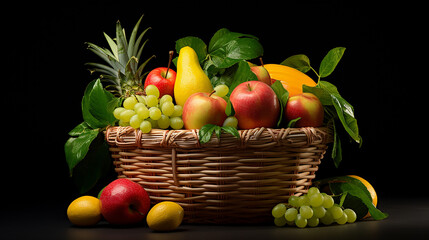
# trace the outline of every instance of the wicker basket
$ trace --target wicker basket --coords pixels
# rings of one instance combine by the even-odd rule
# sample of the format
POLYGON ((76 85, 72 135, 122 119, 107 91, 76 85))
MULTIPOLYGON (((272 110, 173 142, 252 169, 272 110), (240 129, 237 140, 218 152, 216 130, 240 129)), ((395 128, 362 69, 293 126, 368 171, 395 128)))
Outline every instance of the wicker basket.
POLYGON ((179 203, 185 210, 185 221, 191 223, 255 223, 272 221, 271 210, 275 204, 286 201, 292 195, 300 195, 306 192, 312 181, 329 143, 333 139, 329 128, 296 128, 278 129, 260 128, 248 130, 240 130, 240 139, 224 132, 219 140, 215 135, 208 143, 201 145, 198 140, 198 130, 161 130, 153 129, 150 134, 144 134, 130 127, 109 127, 105 133, 119 178, 127 178, 142 185, 150 196, 152 203, 163 201, 173 201, 179 203))

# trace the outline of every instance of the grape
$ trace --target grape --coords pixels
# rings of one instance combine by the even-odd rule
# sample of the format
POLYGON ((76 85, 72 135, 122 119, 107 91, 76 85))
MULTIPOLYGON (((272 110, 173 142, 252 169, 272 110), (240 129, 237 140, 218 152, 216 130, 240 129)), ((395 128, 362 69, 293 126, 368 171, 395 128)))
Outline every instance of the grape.
POLYGON ((332 215, 332 216, 335 220, 340 218, 340 216, 341 218, 343 214, 343 210, 337 205, 335 205, 328 209, 328 210, 332 215))
POLYGON ((320 218, 320 221, 325 225, 329 225, 333 223, 334 221, 333 217, 332 216, 331 212, 328 211, 326 212, 324 217, 320 218))
POLYGON ((158 100, 160 93, 158 89, 155 85, 148 85, 145 89, 147 97, 148 96, 155 96, 158 100))
POLYGON ((232 127, 237 128, 238 124, 238 119, 234 116, 231 116, 227 117, 223 123, 223 126, 228 126, 232 127))
POLYGON ((288 221, 295 221, 296 217, 297 217, 298 211, 296 208, 292 207, 293 208, 288 208, 285 213, 285 219, 288 221))
POLYGON ((320 207, 313 207, 313 213, 315 217, 320 218, 324 217, 326 213, 326 209, 322 206, 318 206, 320 207))
POLYGON ((178 117, 182 116, 183 111, 183 107, 180 105, 175 105, 174 107, 174 111, 172 115, 170 116, 173 117, 178 117))
POLYGON ((178 130, 178 129, 182 129, 184 124, 182 118, 180 117, 174 117, 170 118, 170 125, 173 129, 178 130))
POLYGON ((300 214, 298 214, 295 220, 295 223, 297 227, 301 228, 305 228, 307 224, 307 219, 302 217, 300 214))
POLYGON ((138 102, 136 98, 137 97, 131 96, 127 98, 126 98, 123 103, 123 107, 126 109, 134 109, 134 105, 138 102))
POLYGON ((147 104, 146 103, 145 96, 137 95, 136 96, 136 97, 139 103, 147 104))
POLYGON ((147 97, 146 95, 146 105, 149 107, 153 107, 157 105, 158 103, 158 98, 156 96, 152 95, 148 95, 147 97))
POLYGON ((288 202, 291 206, 295 207, 299 207, 298 202, 299 197, 294 195, 289 197, 288 202))
POLYGON ((348 219, 347 216, 348 215, 343 212, 342 216, 339 218, 335 220, 338 224, 342 225, 346 223, 347 223, 348 219))
POLYGON ((146 106, 145 106, 138 108, 136 111, 137 114, 140 119, 143 120, 147 119, 149 116, 149 111, 146 106))
POLYGON ((311 207, 310 206, 304 205, 305 206, 301 206, 299 212, 302 217, 306 219, 308 219, 312 217, 313 215, 313 211, 311 207))
POLYGON ((310 197, 315 194, 318 193, 320 193, 319 189, 316 187, 312 187, 308 190, 307 195, 310 197))
POLYGON ((121 120, 120 119, 118 125, 124 127, 129 126, 129 122, 125 122, 121 120))
POLYGON ((162 114, 160 109, 156 107, 151 107, 149 110, 149 117, 154 120, 156 120, 160 119, 162 114))
POLYGON ((171 116, 174 112, 174 104, 171 102, 164 102, 161 106, 162 113, 167 116, 171 116))
POLYGON ((317 207, 322 206, 323 202, 324 202, 324 198, 322 194, 318 193, 313 193, 309 198, 309 202, 312 207, 317 207))
POLYGON ((286 207, 285 204, 281 203, 277 204, 277 205, 273 207, 272 212, 272 216, 276 218, 284 217, 286 211, 286 207))
POLYGON ((349 209, 345 209, 344 212, 347 216, 347 221, 348 223, 352 223, 356 221, 357 217, 357 216, 354 210, 347 208, 349 209))
POLYGON ((137 112, 138 109, 144 107, 145 107, 147 106, 143 103, 138 102, 138 104, 137 102, 134 106, 134 110, 137 112))
POLYGON ((287 222, 285 218, 282 216, 283 217, 276 218, 274 219, 274 223, 277 227, 281 227, 285 225, 286 225, 287 222))
POLYGON ((135 111, 133 110, 128 109, 124 111, 120 114, 119 118, 123 121, 121 122, 129 122, 131 117, 134 115, 135 115, 135 111))
POLYGON ((214 94, 220 97, 223 97, 227 95, 229 91, 229 90, 228 86, 222 84, 220 85, 219 85, 214 88, 215 92, 214 94))
POLYGON ((114 117, 119 120, 120 120, 120 115, 123 111, 127 110, 126 109, 122 107, 117 107, 119 108, 115 108, 113 112, 114 117))
POLYGON ((147 118, 146 121, 149 121, 151 123, 152 129, 158 128, 158 125, 157 120, 154 120, 150 118, 147 118))
POLYGON ((307 195, 301 195, 303 196, 299 196, 298 201, 298 206, 310 205, 309 204, 309 199, 307 195))
POLYGON ((135 115, 134 115, 131 117, 129 122, 130 126, 136 129, 139 128, 142 121, 136 113, 135 115))
POLYGON ((173 100, 171 96, 167 94, 165 95, 163 95, 159 101, 161 106, 165 103, 168 102, 173 102, 173 100))
POLYGON ((140 130, 144 133, 149 133, 151 131, 152 127, 151 123, 149 121, 145 120, 146 121, 142 121, 140 125, 140 130))
POLYGON ((157 121, 159 128, 163 129, 167 129, 169 127, 170 123, 170 118, 168 116, 162 115, 161 115, 160 119, 157 120, 157 121))
POLYGON ((318 226, 319 222, 319 218, 318 218, 314 216, 313 217, 307 220, 307 222, 308 226, 313 227, 314 227, 318 226))
POLYGON ((326 209, 331 208, 334 204, 334 200, 331 196, 327 195, 325 196, 324 197, 324 198, 322 206, 326 208, 326 209))

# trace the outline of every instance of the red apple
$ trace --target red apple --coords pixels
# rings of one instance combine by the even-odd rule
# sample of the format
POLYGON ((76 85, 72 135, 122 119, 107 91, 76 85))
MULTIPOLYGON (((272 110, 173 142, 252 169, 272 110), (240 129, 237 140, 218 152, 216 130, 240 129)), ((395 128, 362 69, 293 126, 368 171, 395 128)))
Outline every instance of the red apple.
POLYGON ((173 97, 174 93, 174 86, 176 78, 176 73, 174 70, 163 67, 159 67, 154 69, 147 75, 144 85, 144 89, 145 88, 149 85, 155 85, 158 89, 160 93, 160 97, 167 94, 173 97), (168 73, 167 74, 167 69, 168 69, 168 73))
POLYGON ((150 208, 150 200, 148 195, 142 186, 128 179, 117 179, 112 182, 103 189, 100 196, 101 206, 101 212, 103 216, 109 223, 121 225, 138 223, 144 219, 150 208))
POLYGON ((253 66, 250 68, 253 73, 257 76, 258 80, 267 84, 270 85, 272 84, 272 81, 268 71, 262 66, 253 66))
POLYGON ((260 127, 275 127, 279 117, 280 111, 280 104, 275 93, 270 86, 260 81, 250 81, 239 84, 230 95, 230 99, 235 111, 235 116, 238 120, 238 125, 239 129, 248 129, 260 127))
POLYGON ((286 105, 285 112, 285 117, 287 121, 289 121, 300 117, 302 118, 295 123, 295 127, 320 127, 323 123, 324 115, 324 111, 323 106, 318 98, 314 94, 310 93, 304 93, 290 97, 286 105))
POLYGON ((227 102, 222 98, 217 96, 212 93, 207 93, 199 92, 191 95, 186 101, 183 107, 183 111, 182 118, 186 129, 199 129, 207 124, 212 124, 216 125, 221 126, 227 117, 225 113, 227 102))

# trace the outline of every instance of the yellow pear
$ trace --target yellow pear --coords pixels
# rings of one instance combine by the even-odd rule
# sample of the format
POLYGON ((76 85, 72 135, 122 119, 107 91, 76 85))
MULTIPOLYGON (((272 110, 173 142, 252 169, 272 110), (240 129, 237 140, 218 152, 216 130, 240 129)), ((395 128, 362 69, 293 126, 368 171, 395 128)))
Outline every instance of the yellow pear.
POLYGON ((177 65, 177 74, 175 83, 174 88, 174 95, 176 104, 183 106, 188 98, 193 94, 199 92, 204 92, 209 93, 213 91, 213 87, 209 79, 202 69, 199 63, 198 57, 195 51, 189 46, 186 46, 180 49, 177 65))

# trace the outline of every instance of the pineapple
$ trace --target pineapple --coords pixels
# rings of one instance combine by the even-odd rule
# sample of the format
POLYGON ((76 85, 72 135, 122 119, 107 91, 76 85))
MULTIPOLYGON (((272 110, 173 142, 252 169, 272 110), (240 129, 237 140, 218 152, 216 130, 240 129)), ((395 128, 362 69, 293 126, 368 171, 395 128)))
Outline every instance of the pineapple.
POLYGON ((119 21, 116 24, 116 37, 114 40, 105 33, 103 33, 110 47, 110 49, 100 47, 92 43, 87 42, 88 48, 90 50, 103 59, 108 65, 97 63, 85 63, 92 68, 88 70, 92 73, 97 72, 101 74, 100 77, 105 85, 105 89, 118 97, 126 97, 130 95, 143 90, 143 85, 142 81, 144 76, 143 70, 146 65, 154 56, 152 56, 139 65, 141 55, 142 51, 148 40, 142 41, 145 34, 150 29, 150 27, 146 29, 137 37, 138 28, 143 17, 143 15, 136 24, 131 34, 129 41, 127 42, 126 34, 119 21))

